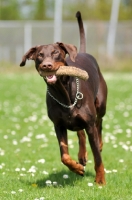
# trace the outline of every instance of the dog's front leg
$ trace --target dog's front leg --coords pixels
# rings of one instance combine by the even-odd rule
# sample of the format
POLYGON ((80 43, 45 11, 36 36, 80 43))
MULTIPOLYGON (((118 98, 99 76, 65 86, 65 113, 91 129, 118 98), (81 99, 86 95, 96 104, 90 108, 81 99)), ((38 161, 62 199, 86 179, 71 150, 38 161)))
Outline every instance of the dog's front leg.
POLYGON ((55 129, 59 144, 60 148, 61 158, 61 160, 63 163, 64 164, 72 171, 78 174, 83 176, 84 174, 84 166, 80 164, 73 160, 72 159, 69 154, 68 147, 67 132, 67 130, 62 126, 55 126, 55 129))

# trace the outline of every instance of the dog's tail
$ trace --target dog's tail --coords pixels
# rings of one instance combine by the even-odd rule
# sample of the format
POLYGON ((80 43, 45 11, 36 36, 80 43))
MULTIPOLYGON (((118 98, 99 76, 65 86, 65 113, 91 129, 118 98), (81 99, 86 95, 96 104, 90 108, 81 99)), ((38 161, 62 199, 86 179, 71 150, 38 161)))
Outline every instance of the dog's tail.
POLYGON ((86 53, 86 42, 85 33, 83 25, 82 16, 81 18, 81 13, 78 11, 76 14, 77 19, 79 27, 80 39, 80 48, 79 52, 82 53, 86 53))

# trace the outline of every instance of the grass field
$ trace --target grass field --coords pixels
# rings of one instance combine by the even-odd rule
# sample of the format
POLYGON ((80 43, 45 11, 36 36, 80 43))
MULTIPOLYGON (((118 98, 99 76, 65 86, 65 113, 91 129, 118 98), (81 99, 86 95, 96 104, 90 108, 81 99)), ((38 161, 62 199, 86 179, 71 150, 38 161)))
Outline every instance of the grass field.
MULTIPOLYGON (((105 73, 104 75, 109 89, 107 113, 104 119, 103 137, 104 143, 102 155, 106 173, 106 179, 107 183, 105 187, 97 186, 94 182, 94 175, 95 177, 93 158, 89 145, 87 142, 88 156, 88 163, 87 163, 85 176, 81 177, 69 171, 60 161, 60 156, 58 144, 55 135, 52 123, 48 120, 45 101, 46 86, 42 79, 35 73, 2 73, 0 76, 1 81, 0 86, 1 95, 0 96, 0 134, 1 138, 0 147, 0 200, 44 200, 99 200, 128 200, 132 199, 132 74, 122 73, 105 73)), ((72 157, 77 160, 78 144, 77 136, 75 132, 69 132, 69 141, 70 153, 72 157)))

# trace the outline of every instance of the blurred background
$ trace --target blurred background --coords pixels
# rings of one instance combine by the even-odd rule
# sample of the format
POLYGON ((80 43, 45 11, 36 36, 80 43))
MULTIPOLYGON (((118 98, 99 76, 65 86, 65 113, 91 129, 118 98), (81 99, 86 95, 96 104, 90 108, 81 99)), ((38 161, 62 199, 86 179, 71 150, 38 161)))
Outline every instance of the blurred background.
POLYGON ((47 44, 59 41, 66 43, 71 43, 79 48, 79 35, 78 26, 75 15, 78 10, 81 11, 86 34, 87 46, 87 52, 93 55, 101 62, 105 69, 126 69, 131 70, 132 54, 132 0, 58 0, 0 0, 0 62, 7 62, 19 65, 19 64, 24 53, 31 47, 40 44, 47 44), (116 61, 118 64, 114 65, 116 61))

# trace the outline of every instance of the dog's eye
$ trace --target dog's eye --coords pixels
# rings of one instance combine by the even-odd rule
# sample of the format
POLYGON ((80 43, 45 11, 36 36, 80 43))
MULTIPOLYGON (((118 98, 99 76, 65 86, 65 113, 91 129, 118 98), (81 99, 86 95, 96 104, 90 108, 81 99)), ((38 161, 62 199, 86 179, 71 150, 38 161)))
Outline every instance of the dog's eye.
POLYGON ((53 55, 57 55, 59 52, 60 51, 54 50, 52 53, 53 55))
POLYGON ((43 53, 38 53, 38 57, 43 57, 44 56, 43 53))

